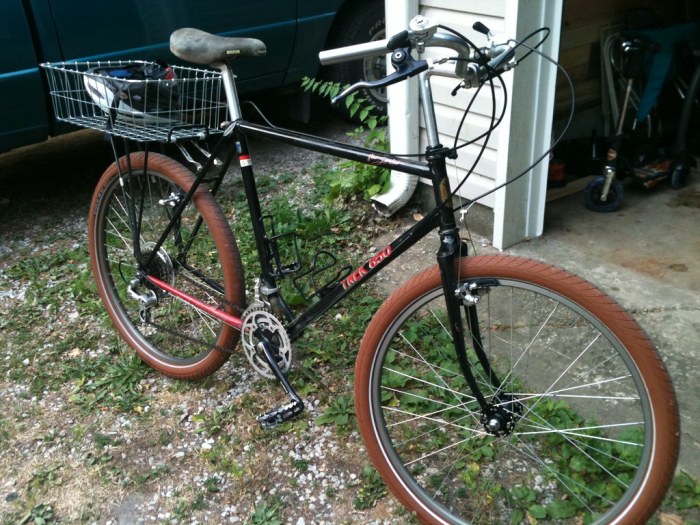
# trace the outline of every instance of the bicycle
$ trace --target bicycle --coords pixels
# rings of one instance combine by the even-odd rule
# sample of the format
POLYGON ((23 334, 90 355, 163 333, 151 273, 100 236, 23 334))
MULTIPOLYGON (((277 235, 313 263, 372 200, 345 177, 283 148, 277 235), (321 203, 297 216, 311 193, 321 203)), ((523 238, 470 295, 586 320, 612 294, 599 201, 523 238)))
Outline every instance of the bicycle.
MULTIPOLYGON (((260 416, 260 425, 270 428, 300 415, 305 405, 285 376, 291 365, 292 346, 309 324, 356 290, 430 232, 437 230, 440 241, 436 265, 409 279, 381 305, 367 328, 357 356, 354 385, 357 419, 371 461, 395 496, 424 523, 563 522, 642 523, 656 510, 672 480, 679 447, 679 415, 671 381, 653 344, 629 314, 589 282, 546 263, 503 255, 469 256, 457 224, 445 161, 457 151, 439 144, 430 81, 438 64, 453 63, 462 88, 481 88, 516 64, 528 38, 479 48, 458 33, 417 16, 407 30, 386 40, 321 53, 323 64, 390 53, 396 72, 376 82, 355 84, 335 97, 340 100, 361 87, 382 87, 417 75, 429 142, 424 162, 244 120, 231 65, 232 58, 262 56, 266 48, 259 40, 217 37, 194 29, 178 29, 171 37, 171 51, 182 60, 214 67, 219 72, 177 67, 168 79, 152 80, 160 97, 167 86, 177 83, 177 108, 167 94, 168 108, 150 118, 120 113, 120 99, 131 103, 129 86, 119 88, 107 105, 94 104, 77 80, 93 74, 77 64, 46 65, 58 118, 106 130, 111 138, 124 137, 125 156, 118 156, 99 181, 89 209, 89 246, 92 268, 104 305, 119 332, 144 361, 163 374, 180 379, 199 379, 212 374, 224 364, 239 343, 256 372, 279 381, 291 401, 260 416), (247 138, 262 138, 369 164, 379 164, 430 180, 437 205, 422 219, 355 270, 336 269, 334 255, 322 251, 302 270, 293 234, 276 234, 272 220, 261 209, 247 138), (251 304, 247 304, 242 262, 229 221, 216 202, 216 194, 234 157, 239 161, 261 271, 251 304), (221 135, 213 151, 195 148, 203 161, 194 172, 173 159, 150 150, 150 142, 176 143, 190 162, 196 162, 185 143, 209 135, 221 135), (302 277, 314 283, 312 304, 296 312, 284 299, 278 283, 302 277), (446 47, 458 56, 430 60, 413 58, 411 51, 446 47), (136 140, 143 151, 131 152, 130 140, 136 140), (218 92, 219 79, 225 90, 225 105, 218 92)), ((490 34, 480 23, 474 29, 490 34)))

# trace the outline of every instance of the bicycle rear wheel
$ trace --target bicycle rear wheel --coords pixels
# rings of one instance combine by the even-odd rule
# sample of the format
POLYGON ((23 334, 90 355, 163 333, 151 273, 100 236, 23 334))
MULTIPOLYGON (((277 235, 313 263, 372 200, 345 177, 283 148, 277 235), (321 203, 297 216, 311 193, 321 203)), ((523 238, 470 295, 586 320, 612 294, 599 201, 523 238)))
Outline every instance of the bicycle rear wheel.
MULTIPOLYGON (((169 222, 176 206, 195 180, 192 173, 176 161, 159 154, 135 153, 119 160, 122 172, 131 171, 131 175, 122 188, 117 163, 111 164, 99 181, 92 200, 89 219, 89 246, 92 268, 102 300, 118 331, 146 363, 166 375, 181 379, 198 379, 209 375, 222 366, 239 339, 239 331, 155 287, 141 278, 134 252, 134 239, 138 238, 142 254, 146 256, 155 249, 156 243, 169 222), (128 201, 132 201, 138 232, 133 233, 128 201)), ((223 213, 208 190, 202 186, 196 192, 169 235, 145 271, 203 302, 238 316, 245 307, 245 286, 242 267, 235 239, 223 213)))
POLYGON ((464 258, 461 263, 460 283, 470 283, 479 298, 471 326, 467 318, 468 307, 462 307, 465 335, 471 366, 491 409, 486 417, 468 387, 458 364, 447 322, 443 289, 437 266, 425 271, 402 286, 381 306, 364 336, 356 365, 356 400, 359 425, 373 463, 393 493, 425 523, 644 523, 659 505, 672 478, 679 448, 679 419, 673 387, 658 354, 639 326, 613 301, 584 280, 541 262, 505 256, 464 258), (497 380, 490 379, 473 353, 479 339, 497 380), (503 424, 497 436, 489 425, 499 419, 503 424))

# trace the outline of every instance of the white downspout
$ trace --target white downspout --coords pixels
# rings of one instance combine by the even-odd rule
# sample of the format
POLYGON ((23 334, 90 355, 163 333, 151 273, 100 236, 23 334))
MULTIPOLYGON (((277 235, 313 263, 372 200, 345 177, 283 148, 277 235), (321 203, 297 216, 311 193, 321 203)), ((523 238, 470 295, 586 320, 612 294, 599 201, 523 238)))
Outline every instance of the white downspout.
MULTIPOLYGON (((419 145, 418 110, 418 92, 417 79, 413 78, 388 87, 387 90, 389 101, 388 107, 390 144, 392 153, 416 153, 419 145)), ((418 183, 418 177, 398 172, 392 170, 389 190, 372 198, 374 209, 384 216, 391 216, 409 201, 418 183)), ((419 13, 418 0, 385 0, 386 37, 388 37, 406 29, 411 19, 419 13)), ((387 61, 388 73, 392 73, 393 69, 389 61, 387 61)))

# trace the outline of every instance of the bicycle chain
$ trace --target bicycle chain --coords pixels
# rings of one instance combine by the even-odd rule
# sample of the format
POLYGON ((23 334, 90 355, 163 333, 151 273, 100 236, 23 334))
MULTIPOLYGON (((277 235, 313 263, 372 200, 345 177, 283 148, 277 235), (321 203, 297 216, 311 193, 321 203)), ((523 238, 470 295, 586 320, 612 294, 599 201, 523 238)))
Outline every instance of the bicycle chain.
MULTIPOLYGON (((152 326, 158 330, 191 342, 205 346, 211 345, 206 341, 200 340, 193 337, 159 325, 151 321, 144 321, 146 325, 152 326)), ((233 355, 234 351, 234 348, 229 349, 222 347, 218 345, 213 345, 211 349, 220 351, 228 354, 233 355)))
MULTIPOLYGON (((160 325, 149 320, 143 320, 146 324, 173 336, 181 338, 191 342, 205 346, 211 345, 207 341, 203 341, 160 325)), ((188 272, 180 272, 178 274, 189 282, 194 286, 205 292, 211 292, 212 288, 198 282, 191 277, 188 272)), ((218 307, 227 306, 233 309, 233 314, 240 315, 245 310, 236 304, 229 301, 224 298, 221 298, 218 303, 218 307)), ((215 344, 212 349, 221 351, 231 355, 235 352, 235 348, 225 348, 215 344)))

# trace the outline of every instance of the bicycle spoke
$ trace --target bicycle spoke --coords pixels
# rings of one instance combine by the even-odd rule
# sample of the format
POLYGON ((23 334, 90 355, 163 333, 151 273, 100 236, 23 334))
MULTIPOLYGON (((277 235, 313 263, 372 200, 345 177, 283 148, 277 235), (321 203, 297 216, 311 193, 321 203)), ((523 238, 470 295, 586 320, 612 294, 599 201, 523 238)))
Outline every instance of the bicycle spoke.
POLYGON ((508 280, 507 285, 490 283, 475 308, 481 340, 466 332, 469 362, 491 412, 480 408, 461 373, 447 325, 441 286, 411 306, 402 306, 401 323, 384 337, 377 395, 382 402, 376 405, 383 438, 391 447, 382 449, 409 486, 420 486, 427 500, 434 500, 455 515, 479 523, 502 522, 512 508, 520 508, 524 514, 533 503, 546 508, 552 502, 562 502, 566 512, 580 517, 603 515, 633 491, 646 455, 645 437, 649 424, 644 391, 638 388, 637 370, 621 357, 615 338, 608 337, 598 321, 547 291, 508 280), (469 344, 479 345, 495 376, 501 378, 500 388, 494 387, 469 344), (497 436, 490 432, 488 418, 502 417, 507 423, 497 436), (526 492, 533 499, 518 500, 526 492))
MULTIPOLYGON (((165 170, 165 174, 157 172, 145 174, 136 167, 144 160, 143 156, 135 156, 136 161, 125 185, 121 185, 117 173, 101 191, 99 224, 101 239, 97 251, 105 279, 111 279, 104 288, 104 294, 112 303, 114 316, 125 318, 119 324, 139 334, 131 340, 138 340, 143 352, 156 356, 155 363, 168 362, 184 368, 205 360, 214 348, 227 347, 237 336, 218 319, 159 289, 143 279, 143 274, 156 277, 204 303, 215 307, 232 304, 225 296, 224 269, 232 259, 231 253, 220 254, 216 244, 216 236, 222 237, 222 244, 235 247, 235 241, 228 239, 219 225, 226 222, 210 197, 202 196, 190 202, 175 219, 174 226, 156 252, 155 247, 172 218, 174 209, 168 200, 183 194, 184 190, 176 181, 192 181, 192 174, 183 167, 152 153, 149 157, 149 168, 156 165, 165 170), (136 225, 143 261, 135 260, 133 221, 136 225), (216 224, 217 231, 210 230, 210 224, 216 224)), ((224 357, 215 360, 223 364, 224 357)))

